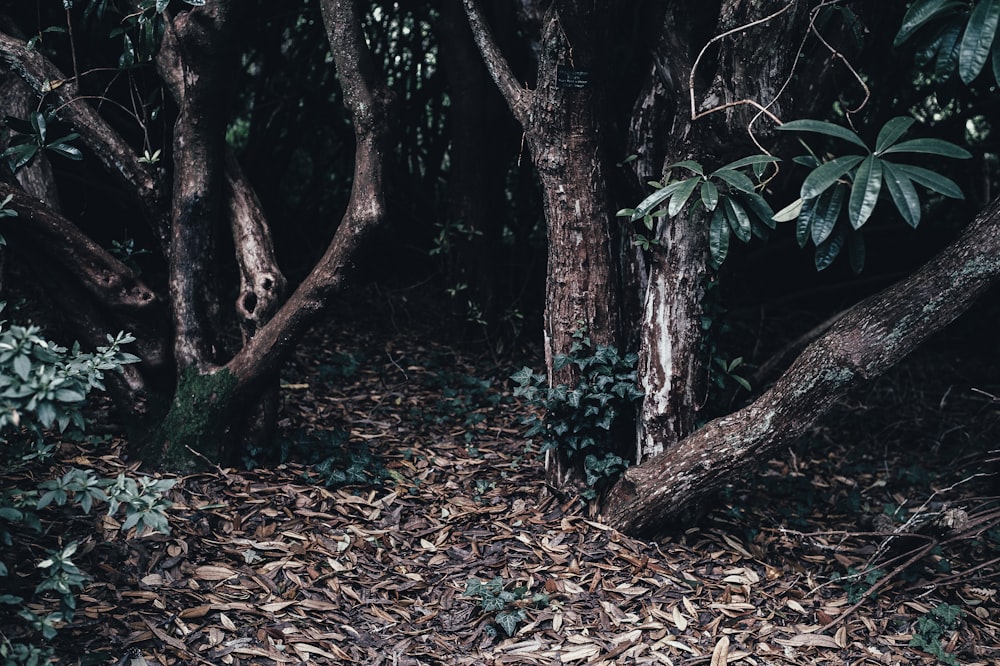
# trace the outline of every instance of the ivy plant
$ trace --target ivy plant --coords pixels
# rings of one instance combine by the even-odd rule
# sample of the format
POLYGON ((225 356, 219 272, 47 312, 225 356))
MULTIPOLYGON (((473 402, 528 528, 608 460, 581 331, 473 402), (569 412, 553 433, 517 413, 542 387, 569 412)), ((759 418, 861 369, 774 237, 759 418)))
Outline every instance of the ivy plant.
POLYGON ((878 202, 884 185, 897 210, 906 223, 915 228, 920 224, 921 202, 915 184, 947 197, 963 199, 962 191, 954 181, 932 170, 902 161, 897 158, 917 154, 962 159, 971 158, 971 153, 954 144, 937 138, 920 138, 900 141, 916 120, 910 117, 894 117, 880 129, 873 149, 854 131, 827 121, 805 119, 788 122, 778 128, 783 131, 815 133, 848 142, 864 152, 838 156, 824 161, 817 157, 815 152, 795 158, 795 162, 811 168, 801 186, 799 198, 774 216, 775 221, 796 221, 796 240, 802 248, 811 240, 816 246, 815 264, 818 271, 827 268, 846 245, 852 269, 859 273, 864 264, 864 237, 858 232, 870 218, 878 202))
MULTIPOLYGON (((686 178, 672 179, 669 174, 663 182, 655 181, 648 183, 656 189, 633 209, 629 208, 618 211, 617 216, 628 217, 630 222, 641 221, 648 232, 654 232, 657 218, 676 217, 691 201, 693 206, 700 206, 710 215, 709 230, 711 258, 716 268, 726 260, 732 235, 742 242, 749 242, 754 235, 764 239, 774 226, 772 208, 758 192, 763 186, 761 179, 768 165, 780 161, 771 155, 752 155, 732 162, 708 173, 701 164, 694 160, 686 160, 670 164, 667 169, 682 169, 694 175, 686 178), (742 170, 752 168, 753 178, 742 170)), ((648 250, 655 242, 652 235, 638 234, 634 244, 648 250)))
POLYGON ((911 40, 916 44, 915 61, 922 67, 932 66, 933 74, 940 79, 948 79, 956 70, 963 83, 968 84, 978 77, 989 61, 995 80, 1000 83, 1000 52, 995 43, 997 30, 1000 25, 1000 0, 976 0, 971 3, 965 0, 918 0, 910 6, 894 39, 894 45, 899 46, 911 40))

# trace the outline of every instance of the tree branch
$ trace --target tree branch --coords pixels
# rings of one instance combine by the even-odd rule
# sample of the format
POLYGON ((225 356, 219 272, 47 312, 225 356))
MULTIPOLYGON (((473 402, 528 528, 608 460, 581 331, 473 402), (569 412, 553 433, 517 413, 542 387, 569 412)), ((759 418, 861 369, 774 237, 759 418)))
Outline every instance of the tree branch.
POLYGON ((481 53, 488 70, 506 101, 513 115, 524 129, 528 130, 531 118, 528 112, 532 93, 520 84, 493 38, 480 8, 476 0, 464 0, 464 4, 475 42, 481 53))
POLYGON ((10 70, 22 78, 40 98, 47 99, 57 108, 59 116, 80 133, 83 142, 109 173, 122 183, 136 200, 164 250, 167 246, 168 222, 164 216, 163 195, 159 181, 148 168, 138 161, 138 157, 119 134, 84 101, 77 97, 77 85, 36 50, 28 50, 22 41, 0 31, 0 61, 10 70))
POLYGON ((365 237, 385 219, 384 158, 388 148, 391 96, 380 77, 366 45, 359 17, 353 0, 323 0, 321 8, 346 105, 352 115, 356 139, 355 166, 351 197, 341 222, 326 252, 318 264, 278 312, 243 348, 225 367, 237 378, 241 390, 246 391, 275 372, 296 341, 324 310, 330 298, 344 286, 346 271, 365 237))
POLYGON ((799 436, 852 387, 882 374, 926 339, 965 311, 975 299, 1000 278, 1000 199, 994 200, 953 244, 907 279, 854 307, 802 353, 775 385, 750 405, 730 415, 716 419, 659 456, 628 470, 610 492, 602 514, 609 525, 628 533, 651 533, 695 515, 703 499, 718 491, 737 474, 751 472, 760 460, 799 436))

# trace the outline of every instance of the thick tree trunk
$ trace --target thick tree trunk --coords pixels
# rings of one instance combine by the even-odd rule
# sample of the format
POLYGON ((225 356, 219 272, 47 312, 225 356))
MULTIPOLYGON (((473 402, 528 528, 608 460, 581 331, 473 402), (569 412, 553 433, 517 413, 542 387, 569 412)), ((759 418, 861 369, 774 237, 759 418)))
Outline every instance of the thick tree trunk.
POLYGON ((958 240, 909 278, 854 307, 814 343, 807 348, 775 385, 750 405, 730 415, 716 419, 659 456, 628 470, 611 490, 603 509, 604 520, 615 528, 633 534, 648 534, 687 523, 703 509, 705 500, 737 476, 753 470, 758 463, 800 435, 852 387, 879 376, 927 338, 964 312, 982 293, 1000 278, 1000 199, 994 200, 964 232, 958 240))

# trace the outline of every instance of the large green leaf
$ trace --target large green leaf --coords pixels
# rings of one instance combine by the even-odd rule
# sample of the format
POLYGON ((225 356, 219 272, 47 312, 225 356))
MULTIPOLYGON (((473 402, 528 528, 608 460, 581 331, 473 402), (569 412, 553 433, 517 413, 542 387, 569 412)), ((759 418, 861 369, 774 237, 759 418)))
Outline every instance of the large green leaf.
POLYGON ((963 82, 968 84, 978 76, 987 62, 1000 20, 1000 0, 979 0, 971 12, 961 41, 959 61, 959 75, 963 82))
POLYGON ((681 167, 689 170, 699 175, 704 175, 704 171, 702 165, 698 162, 694 160, 683 160, 669 165, 665 168, 670 169, 677 167, 681 167))
POLYGON ((852 187, 848 208, 849 218, 853 228, 858 229, 868 220, 877 202, 882 182, 882 172, 880 160, 873 155, 868 157, 858 166, 852 187))
POLYGON ((712 259, 716 266, 721 266, 725 260, 728 253, 730 229, 723 211, 723 207, 718 207, 713 214, 710 221, 709 238, 709 247, 712 259))
POLYGON ((951 74, 958 64, 960 52, 960 39, 962 32, 962 25, 956 22, 942 32, 936 58, 935 69, 935 75, 942 80, 947 79, 951 74))
POLYGON ((746 166, 762 164, 775 163, 780 161, 780 159, 769 155, 760 154, 756 155, 748 156, 725 165, 720 169, 735 170, 746 166))
POLYGON ((711 176, 721 179, 732 187, 743 192, 751 193, 755 191, 754 183, 744 173, 725 168, 721 168, 712 173, 711 176))
POLYGON ((796 221, 796 240, 800 248, 804 248, 807 244, 810 237, 810 231, 812 222, 817 206, 818 198, 812 198, 804 201, 798 217, 796 221))
POLYGON ((860 274, 864 267, 866 255, 866 248, 862 231, 851 231, 847 237, 848 256, 850 267, 855 274, 860 274))
POLYGON ((839 185, 826 192, 819 200, 813 218, 811 228, 811 238, 817 246, 824 242, 833 231, 840 214, 847 191, 847 186, 839 185))
POLYGON ((893 167, 918 184, 926 188, 939 193, 945 196, 957 199, 964 199, 964 196, 959 186, 952 180, 926 168, 903 164, 893 164, 893 167))
POLYGON ((808 175, 803 182, 800 193, 802 199, 811 199, 825 191, 835 183, 843 176, 866 158, 856 155, 848 155, 836 158, 819 166, 808 175))
POLYGON ((906 116, 891 118, 881 129, 876 140, 875 154, 879 154, 888 148, 898 140, 912 125, 915 121, 914 118, 906 116))
POLYGON ((839 254, 846 240, 846 232, 843 226, 839 226, 831 236, 816 248, 814 260, 817 271, 823 270, 831 265, 834 260, 839 254))
POLYGON ((700 177, 694 177, 680 182, 668 205, 667 213, 670 217, 674 217, 679 213, 701 181, 700 177))
POLYGON ((778 127, 779 130, 788 131, 801 131, 818 133, 846 140, 864 148, 869 149, 862 139, 854 132, 848 129, 830 122, 817 120, 803 119, 788 122, 778 127))
POLYGON ((950 142, 934 138, 920 138, 906 141, 896 144, 882 151, 882 155, 897 153, 917 153, 937 155, 959 159, 967 159, 972 157, 971 153, 957 145, 950 142))
POLYGON ((750 219, 744 208, 731 197, 728 196, 724 198, 725 214, 732 230, 739 239, 743 242, 749 242, 752 236, 750 219))
POLYGON ((804 199, 800 197, 796 200, 773 215, 772 219, 776 222, 785 222, 797 219, 803 207, 804 199))
POLYGON ((656 190, 639 203, 632 213, 630 220, 633 222, 642 218, 653 211, 664 201, 671 196, 684 181, 675 181, 662 188, 656 190))
POLYGON ((919 225, 921 214, 921 208, 918 195, 910 179, 890 162, 882 160, 882 165, 885 184, 898 210, 908 225, 915 228, 919 225))
POLYGON ((770 205, 762 196, 756 193, 737 193, 736 200, 740 202, 762 222, 769 228, 774 229, 776 225, 774 219, 774 212, 770 205))
POLYGON ((713 183, 709 181, 704 181, 700 187, 700 196, 705 209, 710 212, 715 210, 719 200, 719 194, 717 186, 713 183))
POLYGON ((915 31, 937 16, 962 7, 963 3, 952 0, 917 0, 910 7, 904 16, 901 27, 894 39, 893 45, 898 46, 911 37, 915 31))
POLYGON ((45 115, 39 112, 35 112, 30 115, 30 120, 34 133, 38 138, 39 143, 43 146, 46 142, 47 126, 45 115))

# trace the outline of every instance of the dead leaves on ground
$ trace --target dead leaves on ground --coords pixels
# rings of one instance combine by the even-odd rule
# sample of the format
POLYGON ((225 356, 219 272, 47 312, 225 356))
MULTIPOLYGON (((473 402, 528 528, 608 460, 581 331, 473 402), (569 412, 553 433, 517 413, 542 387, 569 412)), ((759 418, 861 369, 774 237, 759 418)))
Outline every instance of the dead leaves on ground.
MULTIPOLYGON (((316 428, 345 428, 383 457, 392 482, 381 488, 350 487, 333 490, 303 482, 308 470, 295 464, 247 472, 227 470, 185 478, 174 490, 173 534, 125 540, 107 525, 108 547, 94 545, 89 569, 94 573, 75 623, 63 631, 70 648, 125 663, 174 664, 546 664, 748 664, 933 664, 936 659, 909 646, 916 619, 940 601, 896 580, 831 631, 822 630, 851 606, 845 586, 830 583, 831 574, 866 562, 872 541, 793 531, 778 525, 749 530, 774 517, 765 501, 741 521, 715 521, 659 544, 632 539, 603 526, 576 502, 541 499, 542 471, 517 435, 517 404, 473 405, 484 417, 473 424, 414 416, 441 401, 441 389, 419 378, 434 371, 420 360, 421 350, 387 348, 386 360, 369 364, 350 382, 325 385, 307 363, 294 366, 288 381, 299 387, 284 409, 288 421, 316 428), (495 579, 547 596, 543 606, 522 604, 526 618, 509 638, 495 627, 495 617, 463 593, 470 578, 495 579)), ((951 600, 967 610, 959 630, 946 633, 944 647, 966 664, 988 664, 1000 659, 994 567, 979 572, 980 585, 965 584, 951 600)), ((461 373, 481 376, 483 369, 455 364, 461 373)))

